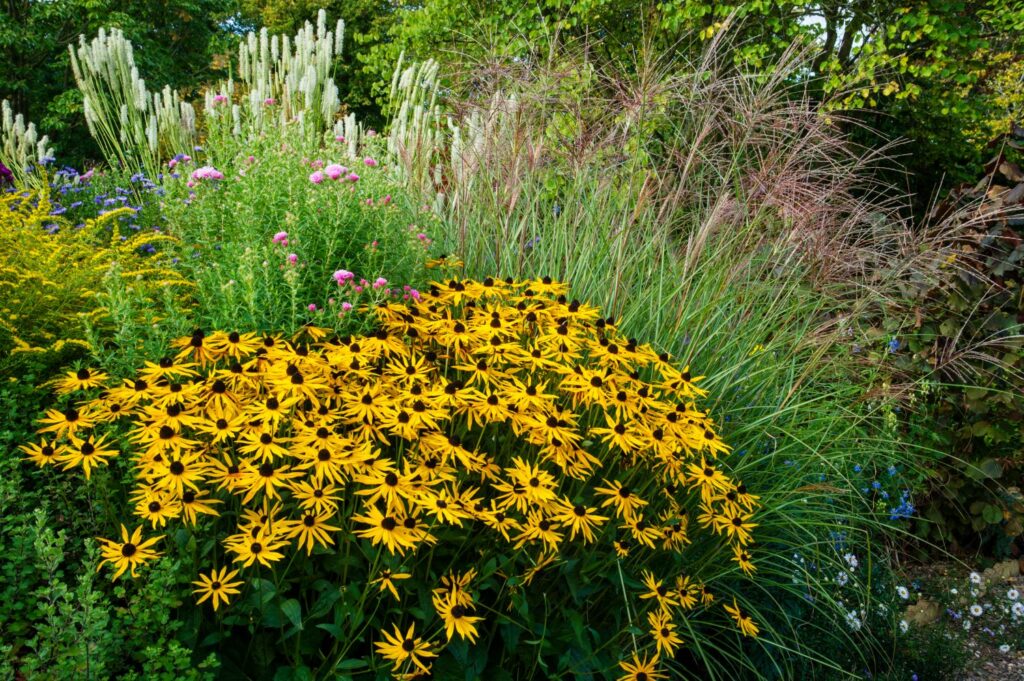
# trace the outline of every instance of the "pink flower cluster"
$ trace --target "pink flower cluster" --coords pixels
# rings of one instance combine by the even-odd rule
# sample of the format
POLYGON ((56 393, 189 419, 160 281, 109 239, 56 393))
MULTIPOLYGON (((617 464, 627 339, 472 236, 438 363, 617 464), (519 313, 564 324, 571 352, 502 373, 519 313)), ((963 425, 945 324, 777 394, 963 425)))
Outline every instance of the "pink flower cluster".
POLYGON ((214 106, 224 103, 228 101, 228 97, 226 95, 218 93, 213 98, 213 102, 214 106))
POLYGON ((415 237, 425 249, 429 248, 433 241, 425 232, 417 231, 420 228, 415 224, 410 224, 407 230, 411 233, 416 232, 415 237))
MULTIPOLYGON (((353 293, 358 296, 371 290, 380 291, 386 296, 397 297, 401 294, 402 299, 419 301, 421 294, 415 289, 407 285, 403 286, 401 291, 388 287, 388 280, 383 277, 378 277, 372 282, 364 278, 357 278, 354 273, 343 269, 334 272, 332 277, 340 287, 350 287, 353 293)), ((339 318, 354 308, 352 303, 345 301, 340 305, 341 310, 338 314, 339 318)), ((328 299, 329 308, 335 306, 337 302, 333 297, 328 299)), ((309 311, 315 311, 315 307, 311 306, 309 311)))
POLYGON ((169 169, 173 169, 180 163, 188 163, 192 160, 190 156, 186 154, 180 154, 169 160, 167 165, 169 169))
MULTIPOLYGON (((319 185, 326 179, 334 181, 343 180, 354 183, 361 179, 355 172, 349 172, 348 168, 342 165, 336 164, 329 164, 321 170, 316 170, 310 174, 309 179, 312 183, 319 185)), ((322 165, 323 161, 314 161, 312 165, 316 168, 322 165)))
POLYGON ((197 181, 206 180, 223 180, 224 176, 222 172, 211 166, 204 166, 197 169, 191 175, 192 179, 197 181))
POLYGON ((273 236, 272 241, 275 245, 287 246, 289 242, 288 240, 289 238, 288 232, 284 231, 279 231, 273 236))

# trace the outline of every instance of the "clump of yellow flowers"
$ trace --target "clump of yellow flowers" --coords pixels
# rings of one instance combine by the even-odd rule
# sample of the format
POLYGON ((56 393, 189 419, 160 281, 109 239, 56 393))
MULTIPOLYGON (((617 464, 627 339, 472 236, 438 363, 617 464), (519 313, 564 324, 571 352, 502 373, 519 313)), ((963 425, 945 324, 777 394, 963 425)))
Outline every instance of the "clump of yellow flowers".
MULTIPOLYGON (((365 312, 375 317, 376 332, 339 338, 323 328, 307 327, 294 336, 198 331, 175 342, 176 354, 147 364, 134 379, 118 381, 84 368, 56 381, 59 393, 84 391, 93 396, 66 410, 52 410, 41 420, 43 440, 22 448, 35 463, 81 470, 88 477, 121 453, 128 454, 136 477, 131 514, 155 531, 177 523, 194 528, 229 526, 218 538, 222 563, 195 581, 197 596, 217 609, 239 592, 241 571, 275 567, 292 554, 330 553, 356 542, 378 567, 385 560, 393 567, 369 570, 378 597, 399 599, 410 572, 431 566, 401 562, 441 546, 474 545, 465 562, 488 551, 511 553, 525 568, 517 583, 523 587, 567 552, 614 555, 621 564, 644 565, 644 557, 685 552, 694 532, 707 532, 730 546, 737 566, 750 575, 755 569, 749 553, 758 498, 725 472, 722 459, 729 451, 710 416, 698 407, 700 378, 642 342, 626 337, 593 306, 567 299, 568 286, 547 278, 525 281, 488 279, 439 281, 415 303, 387 302, 365 312)), ((442 642, 459 636, 473 643, 487 617, 476 606, 473 569, 449 569, 429 598, 438 616, 438 632, 429 636, 397 621, 380 633, 375 650, 401 674, 426 673, 442 642)), ((684 645, 675 619, 688 609, 713 606, 714 594, 695 577, 640 572, 644 588, 627 611, 646 618, 654 651, 621 663, 626 679, 659 678, 658 658, 684 645)), ((158 555, 153 541, 122 525, 121 540, 104 540, 103 557, 120 574, 158 555)), ((724 606, 744 635, 757 635, 757 625, 735 602, 724 606)))
POLYGON ((61 215, 54 215, 49 188, 44 181, 40 189, 0 194, 0 356, 9 353, 58 351, 63 345, 74 344, 87 347, 85 329, 87 325, 102 327, 108 312, 100 295, 106 280, 114 271, 138 293, 142 301, 153 301, 164 287, 183 291, 189 285, 180 275, 160 260, 149 255, 143 248, 167 245, 174 241, 169 235, 154 232, 124 233, 119 221, 134 213, 127 206, 110 210, 96 218, 75 226, 61 215))

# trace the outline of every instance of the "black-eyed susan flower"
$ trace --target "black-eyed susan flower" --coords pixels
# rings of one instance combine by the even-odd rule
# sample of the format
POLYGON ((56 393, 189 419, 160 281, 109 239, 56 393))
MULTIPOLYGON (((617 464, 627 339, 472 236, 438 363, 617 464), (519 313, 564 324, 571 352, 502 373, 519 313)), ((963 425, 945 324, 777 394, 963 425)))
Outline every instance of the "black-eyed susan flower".
POLYGON ((697 598, 700 593, 700 588, 693 582, 689 576, 684 575, 680 575, 675 578, 674 585, 674 592, 679 603, 679 607, 684 610, 689 610, 695 607, 697 602, 697 598))
POLYGON ((370 584, 378 586, 378 590, 383 593, 386 589, 397 601, 401 601, 400 596, 397 590, 395 582, 411 578, 411 574, 403 572, 395 572, 390 569, 383 569, 375 578, 370 581, 370 584))
POLYGON ((645 653, 642 657, 634 650, 631 661, 620 661, 619 666, 625 673, 618 678, 618 681, 651 681, 667 678, 665 674, 661 673, 658 668, 659 657, 658 653, 649 659, 645 653))
POLYGON ((357 494, 367 497, 366 503, 372 504, 382 499, 389 509, 404 509, 404 500, 411 500, 416 491, 409 476, 401 474, 394 470, 376 470, 369 474, 356 476, 355 481, 367 487, 357 490, 357 494))
POLYGON ((95 424, 95 420, 90 413, 81 411, 75 408, 68 408, 63 410, 51 409, 47 411, 45 417, 40 419, 38 423, 45 424, 36 432, 41 433, 53 432, 56 437, 71 437, 75 435, 81 430, 89 429, 95 424))
POLYGON ((63 453, 64 447, 55 441, 49 441, 44 438, 37 443, 32 443, 23 445, 19 445, 19 449, 25 454, 25 458, 31 461, 40 467, 57 464, 60 458, 63 453))
POLYGON ((520 535, 516 538, 515 545, 517 549, 529 542, 543 542, 547 548, 556 551, 563 539, 563 535, 559 530, 561 525, 547 516, 542 511, 536 510, 528 513, 526 521, 520 528, 520 535))
POLYGON ((650 628, 650 633, 656 644, 656 650, 659 655, 664 654, 670 657, 674 656, 676 648, 683 644, 676 631, 676 626, 669 614, 663 611, 652 611, 647 614, 647 618, 650 628))
POLYGON ((329 482, 315 479, 311 481, 298 480, 292 483, 290 488, 294 496, 299 502, 299 507, 304 510, 308 510, 317 513, 335 513, 340 501, 341 488, 329 482))
POLYGON ((84 438, 71 437, 71 443, 62 449, 59 458, 64 470, 80 467, 88 480, 94 468, 107 465, 109 459, 117 456, 119 451, 109 448, 105 436, 98 436, 90 435, 84 438))
POLYGON ((517 520, 501 508, 495 507, 492 500, 492 507, 482 513, 482 520, 487 526, 496 531, 507 541, 511 541, 510 532, 519 531, 520 526, 517 520))
POLYGON ((289 523, 285 533, 288 538, 297 538, 299 548, 305 548, 307 555, 311 554, 314 547, 318 545, 326 547, 335 544, 330 533, 340 531, 340 528, 329 523, 334 513, 326 512, 319 513, 312 511, 307 511, 299 519, 289 523))
POLYGON ((656 578, 654 574, 647 570, 643 570, 643 583, 647 590, 640 595, 640 599, 650 599, 656 602, 662 610, 669 611, 671 608, 679 606, 679 601, 678 594, 664 584, 663 580, 656 578))
POLYGON ((735 541, 741 546, 751 542, 751 532, 758 524, 751 522, 752 514, 746 514, 736 508, 726 508, 724 512, 715 518, 716 529, 721 532, 724 532, 730 539, 735 541))
POLYGON ((63 376, 53 381, 54 388, 58 394, 68 394, 79 391, 102 387, 109 377, 108 374, 98 370, 91 370, 86 368, 82 368, 75 371, 68 372, 63 376))
POLYGON ((219 515, 214 506, 222 503, 221 500, 210 497, 205 490, 197 491, 190 489, 184 489, 181 495, 180 500, 181 516, 187 525, 195 525, 199 515, 210 515, 215 516, 219 515))
POLYGON ((202 366, 212 362, 224 355, 224 351, 210 346, 206 339, 206 335, 204 331, 197 329, 189 336, 178 338, 171 342, 172 347, 179 348, 179 352, 175 358, 178 361, 190 360, 202 366))
POLYGON ((466 639, 471 643, 475 642, 478 633, 475 625, 484 618, 473 616, 472 601, 466 602, 450 592, 443 595, 435 594, 432 599, 433 604, 445 627, 445 631, 448 641, 452 639, 453 635, 457 633, 461 638, 466 639))
POLYGON ((715 601, 715 597, 712 591, 708 588, 706 584, 701 584, 699 590, 701 603, 705 606, 709 606, 715 601))
POLYGON ((255 534, 247 532, 231 536, 225 541, 225 545, 228 550, 236 555, 235 561, 247 567, 257 562, 266 567, 272 567, 273 563, 282 559, 285 555, 279 551, 286 546, 288 542, 280 538, 266 528, 256 530, 255 534))
POLYGON ((617 517, 631 518, 639 509, 649 504, 634 493, 630 487, 624 485, 617 480, 612 481, 604 480, 607 487, 595 487, 594 491, 605 498, 600 505, 603 508, 612 506, 617 517))
POLYGON ((133 495, 135 503, 135 514, 149 522, 152 528, 164 527, 169 519, 178 518, 181 513, 181 504, 173 492, 147 486, 137 490, 133 495))
POLYGON ((270 430, 260 430, 247 433, 238 439, 238 449, 243 454, 261 462, 273 462, 287 456, 290 452, 285 445, 286 441, 278 437, 270 430))
POLYGON ((250 356, 260 347, 260 340, 252 333, 241 333, 234 331, 229 333, 221 332, 215 332, 205 339, 205 344, 214 352, 221 356, 232 357, 238 359, 250 356))
POLYGON ((199 492, 199 486, 204 479, 208 465, 199 452, 188 452, 177 456, 165 458, 151 466, 149 476, 154 486, 162 489, 171 490, 179 499, 186 488, 199 492))
POLYGON ((609 519, 605 516, 598 515, 596 508, 587 506, 583 504, 574 504, 561 499, 552 518, 563 526, 569 528, 571 540, 576 538, 577 534, 581 535, 586 543, 593 543, 596 539, 594 531, 609 519))
POLYGON ((747 549, 741 545, 738 544, 733 546, 733 559, 747 576, 752 576, 756 571, 756 567, 752 561, 752 557, 747 549))
POLYGON ((244 476, 240 485, 247 490, 243 499, 243 503, 247 503, 261 493, 268 499, 277 499, 280 495, 279 488, 287 487, 290 481, 300 476, 300 472, 292 469, 291 465, 255 461, 245 469, 244 476))
POLYGON ((98 565, 97 570, 109 562, 115 569, 112 579, 117 579, 128 569, 132 577, 137 577, 137 568, 156 558, 161 554, 152 548, 164 535, 160 535, 143 540, 141 524, 130 533, 122 523, 121 528, 121 541, 100 538, 102 559, 98 565))
POLYGON ((376 651, 387 660, 394 663, 393 670, 399 670, 407 663, 411 663, 425 672, 430 671, 425 661, 436 656, 428 642, 415 635, 415 624, 411 624, 404 634, 397 625, 393 625, 393 632, 381 631, 384 640, 375 642, 376 651))
POLYGON ((726 611, 735 621, 741 633, 745 636, 756 637, 759 632, 759 628, 748 613, 743 610, 738 604, 734 596, 732 605, 724 604, 723 606, 726 611))
POLYGON ((407 532, 400 519, 392 515, 386 515, 376 506, 369 506, 366 515, 356 515, 351 519, 368 527, 355 531, 356 535, 370 540, 373 545, 384 544, 392 554, 397 553, 403 553, 407 549, 415 546, 415 542, 408 536, 407 532))
POLYGON ((626 517, 624 524, 619 527, 628 531, 636 543, 654 549, 657 541, 662 538, 662 533, 660 529, 643 518, 644 517, 638 513, 631 516, 626 517))
POLYGON ((146 361, 144 367, 139 373, 142 378, 151 383, 161 379, 178 379, 197 375, 194 370, 195 364, 186 362, 179 362, 169 357, 165 357, 156 362, 146 361))
POLYGON ((702 500, 707 501, 719 494, 727 491, 729 483, 726 477, 718 467, 712 463, 708 463, 703 456, 699 464, 695 463, 688 466, 690 482, 700 488, 702 500))
POLYGON ((191 582, 199 588, 194 589, 193 593, 200 595, 196 603, 201 604, 209 599, 215 612, 221 603, 228 605, 231 595, 236 595, 240 593, 237 587, 242 585, 243 581, 233 581, 238 575, 239 570, 229 570, 227 566, 219 569, 213 568, 208 575, 200 573, 199 580, 191 582))

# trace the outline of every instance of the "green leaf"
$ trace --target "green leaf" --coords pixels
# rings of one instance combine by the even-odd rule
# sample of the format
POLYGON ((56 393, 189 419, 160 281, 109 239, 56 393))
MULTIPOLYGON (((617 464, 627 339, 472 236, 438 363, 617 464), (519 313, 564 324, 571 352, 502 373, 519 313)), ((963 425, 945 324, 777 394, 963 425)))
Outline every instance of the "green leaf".
POLYGON ((998 506, 992 505, 986 505, 982 514, 982 518, 989 524, 997 524, 1002 521, 1003 517, 1002 511, 998 506))
POLYGON ((280 609, 283 613, 294 626, 296 629, 301 630, 302 628, 301 605, 297 599, 288 599, 281 603, 280 609))
POLYGON ((344 639, 346 635, 344 630, 340 626, 330 623, 322 623, 315 626, 329 633, 336 639, 340 640, 344 639))
POLYGON ((997 479, 1001 477, 1003 473, 1003 467, 999 462, 991 458, 981 461, 978 467, 984 476, 989 479, 997 479))

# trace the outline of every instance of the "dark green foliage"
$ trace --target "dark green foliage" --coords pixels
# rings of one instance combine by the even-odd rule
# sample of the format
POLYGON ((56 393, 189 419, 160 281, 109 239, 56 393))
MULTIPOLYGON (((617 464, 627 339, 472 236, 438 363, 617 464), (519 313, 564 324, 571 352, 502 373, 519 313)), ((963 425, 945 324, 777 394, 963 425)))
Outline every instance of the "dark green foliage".
POLYGON ((147 0, 127 2, 116 0, 56 0, 51 2, 13 1, 0 4, 0 99, 10 99, 15 110, 35 122, 43 134, 49 134, 57 153, 65 162, 76 164, 101 157, 85 127, 80 93, 76 90, 68 59, 68 45, 76 44, 80 33, 90 38, 102 27, 120 27, 133 44, 140 73, 150 83, 190 90, 211 79, 219 73, 213 66, 213 55, 231 50, 233 33, 226 21, 234 12, 235 0, 147 0))
POLYGON ((961 544, 995 541, 996 550, 1006 550, 1007 541, 1024 532, 1024 497, 1020 496, 1024 472, 1024 282, 1024 174, 1014 160, 1022 140, 1007 136, 997 141, 1002 150, 986 167, 986 175, 974 186, 962 186, 936 208, 935 219, 954 215, 953 225, 968 221, 966 231, 954 242, 945 243, 950 255, 934 283, 912 289, 911 302, 916 321, 914 333, 906 338, 904 351, 897 352, 896 366, 914 375, 928 374, 936 384, 926 393, 910 421, 914 429, 909 435, 923 445, 937 448, 947 455, 931 471, 929 502, 922 512, 928 522, 919 524, 920 535, 961 544))

